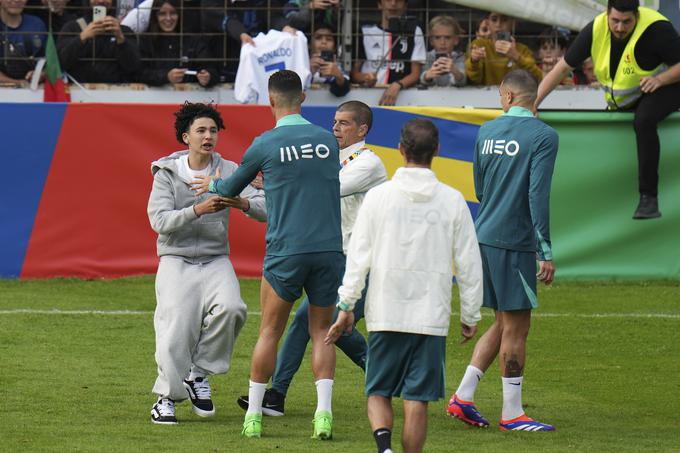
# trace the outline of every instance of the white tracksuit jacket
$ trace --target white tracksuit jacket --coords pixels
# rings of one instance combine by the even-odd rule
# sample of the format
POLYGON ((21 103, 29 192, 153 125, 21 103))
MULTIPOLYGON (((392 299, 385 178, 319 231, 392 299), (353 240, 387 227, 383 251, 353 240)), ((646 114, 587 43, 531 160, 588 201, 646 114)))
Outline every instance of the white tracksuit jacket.
POLYGON ((340 307, 352 309, 364 287, 366 275, 370 272, 365 312, 368 331, 391 331, 441 336, 448 335, 451 313, 452 262, 455 266, 461 302, 461 322, 473 327, 481 319, 480 310, 482 302, 482 264, 473 222, 462 193, 438 181, 432 170, 421 168, 399 168, 392 180, 370 190, 365 197, 354 226, 348 252, 346 269, 342 285, 339 289, 340 307))

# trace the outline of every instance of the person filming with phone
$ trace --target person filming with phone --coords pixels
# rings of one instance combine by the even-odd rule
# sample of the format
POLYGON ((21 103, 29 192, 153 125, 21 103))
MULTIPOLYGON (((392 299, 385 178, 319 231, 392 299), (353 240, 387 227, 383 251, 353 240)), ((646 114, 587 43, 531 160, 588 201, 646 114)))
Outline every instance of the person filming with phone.
POLYGON ((465 58, 463 53, 454 49, 459 43, 462 30, 457 21, 452 16, 436 16, 429 22, 428 35, 432 50, 428 52, 425 66, 420 82, 426 86, 464 86, 467 79, 465 73, 465 58))
POLYGON ((470 84, 477 85, 498 85, 509 72, 516 69, 525 69, 539 81, 542 77, 542 72, 538 67, 531 51, 528 46, 518 42, 512 34, 514 18, 494 12, 490 12, 487 18, 490 34, 489 38, 477 38, 471 44, 465 60, 466 75, 470 84))
POLYGON ((332 94, 337 97, 345 96, 350 91, 350 86, 349 77, 337 60, 336 46, 336 42, 333 30, 328 25, 319 25, 313 33, 310 43, 310 68, 312 75, 312 83, 329 85, 329 89, 332 94))
POLYGON ((114 0, 90 0, 91 10, 84 16, 66 23, 57 42, 57 47, 62 69, 70 74, 76 81, 86 83, 125 83, 133 81, 141 63, 139 50, 135 42, 133 31, 129 28, 120 24, 118 19, 110 15, 115 13, 115 7, 114 0))
POLYGON ((211 87, 219 82, 219 74, 217 69, 211 61, 215 56, 210 47, 210 42, 205 36, 180 35, 180 31, 184 30, 181 15, 181 0, 154 0, 148 28, 149 33, 140 36, 139 46, 141 55, 144 60, 143 66, 138 76, 138 81, 153 86, 181 83, 196 83, 205 88, 211 87))

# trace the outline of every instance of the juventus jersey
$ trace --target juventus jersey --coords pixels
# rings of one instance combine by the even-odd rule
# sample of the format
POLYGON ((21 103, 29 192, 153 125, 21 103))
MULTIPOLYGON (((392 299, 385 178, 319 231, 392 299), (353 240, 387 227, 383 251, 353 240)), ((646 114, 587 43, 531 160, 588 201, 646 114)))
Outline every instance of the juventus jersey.
POLYGON ((362 40, 359 46, 359 59, 364 60, 361 71, 367 73, 377 73, 377 84, 387 84, 392 83, 403 78, 411 72, 411 62, 417 62, 424 63, 426 59, 426 47, 421 28, 417 26, 413 36, 397 36, 374 25, 362 25, 362 40))

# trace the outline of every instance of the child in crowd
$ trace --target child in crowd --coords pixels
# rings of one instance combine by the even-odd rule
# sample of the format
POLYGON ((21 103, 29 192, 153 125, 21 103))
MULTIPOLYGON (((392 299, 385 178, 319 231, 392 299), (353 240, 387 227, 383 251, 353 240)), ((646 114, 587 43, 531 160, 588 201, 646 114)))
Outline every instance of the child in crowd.
POLYGON ((539 81, 542 77, 542 72, 537 66, 531 49, 523 43, 517 42, 513 34, 515 19, 509 16, 491 11, 487 17, 489 29, 489 37, 475 39, 471 44, 467 54, 465 64, 468 83, 476 85, 499 85, 505 75, 516 69, 524 69, 528 71, 539 81))
MULTIPOLYGON (((563 56, 568 46, 568 40, 566 35, 554 28, 548 28, 539 35, 539 48, 537 54, 537 59, 538 65, 544 76, 548 73, 563 56)), ((561 85, 565 85, 569 86, 574 84, 573 78, 570 75, 562 80, 561 85)))
POLYGON ((462 28, 452 16, 436 16, 430 21, 428 30, 429 40, 433 50, 428 51, 424 71, 421 77, 421 83, 428 86, 464 86, 466 82, 465 67, 465 57, 463 53, 453 49, 459 44, 462 28))
POLYGON ((337 61, 336 43, 333 31, 328 25, 321 25, 313 32, 310 44, 310 68, 312 75, 312 83, 323 84, 328 84, 332 94, 338 97, 346 95, 350 89, 349 77, 337 61))
POLYGON ((582 63, 581 68, 574 71, 573 79, 575 84, 580 85, 587 85, 593 88, 600 88, 601 86, 600 82, 597 79, 594 72, 594 64, 591 57, 589 57, 582 63))

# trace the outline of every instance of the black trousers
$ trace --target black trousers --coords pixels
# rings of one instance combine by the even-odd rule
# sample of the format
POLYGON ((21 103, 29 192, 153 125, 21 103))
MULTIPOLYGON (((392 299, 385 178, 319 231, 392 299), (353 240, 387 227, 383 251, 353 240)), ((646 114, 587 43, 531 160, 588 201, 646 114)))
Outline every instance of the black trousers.
POLYGON ((657 129, 660 122, 672 113, 680 108, 680 82, 662 87, 653 93, 643 94, 640 100, 634 109, 634 127, 637 143, 639 191, 641 194, 657 196, 659 178, 658 173, 660 157, 660 143, 657 129))

